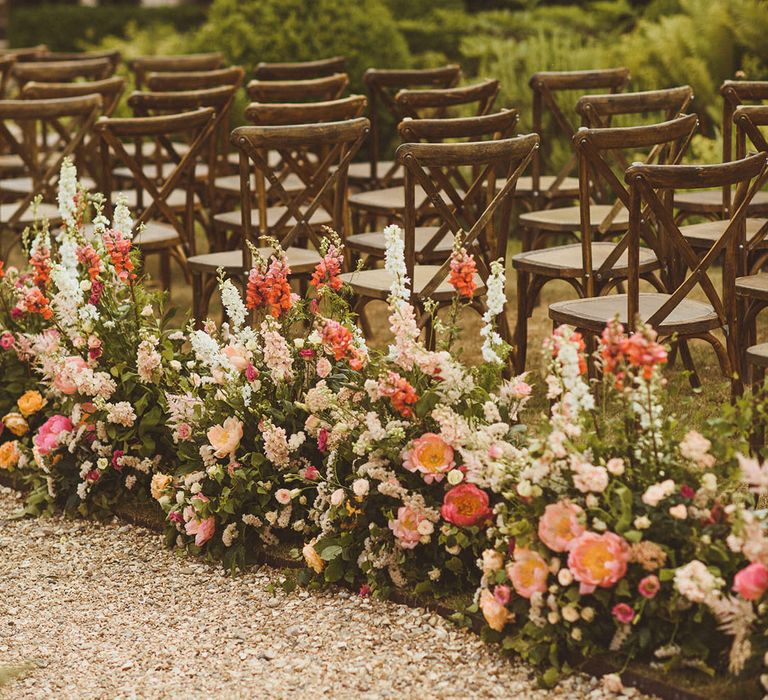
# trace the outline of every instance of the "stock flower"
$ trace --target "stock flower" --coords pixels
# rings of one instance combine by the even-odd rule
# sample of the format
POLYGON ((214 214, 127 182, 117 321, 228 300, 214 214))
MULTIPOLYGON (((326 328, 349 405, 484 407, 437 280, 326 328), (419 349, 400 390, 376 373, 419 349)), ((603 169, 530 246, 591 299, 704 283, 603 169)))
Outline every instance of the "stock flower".
POLYGON ((419 525, 422 521, 427 520, 425 516, 409 506, 401 506, 397 512, 397 516, 395 520, 389 520, 388 526, 395 536, 400 547, 407 549, 413 549, 420 541, 422 536, 419 530, 419 525))
POLYGON ((118 230, 106 230, 102 237, 103 242, 112 262, 118 279, 122 282, 132 282, 136 277, 134 265, 130 257, 132 244, 130 238, 124 238, 123 234, 128 232, 122 232, 118 230))
POLYGON ((93 283, 99 276, 101 272, 101 259, 98 253, 91 244, 82 247, 77 250, 77 258, 79 262, 85 266, 90 280, 93 283))
POLYGON ((734 577, 733 590, 746 600, 755 601, 760 600, 768 589, 768 569, 761 562, 753 562, 738 572, 734 577))
POLYGON ((535 592, 544 593, 547 589, 547 579, 549 575, 549 569, 546 562, 538 553, 522 548, 516 548, 514 555, 514 562, 507 565, 507 574, 517 594, 529 600, 535 592))
POLYGON ((28 390, 18 399, 17 403, 20 413, 26 418, 36 413, 45 406, 47 402, 39 392, 35 390, 28 390))
POLYGON ((15 436, 20 437, 26 434, 29 429, 29 425, 25 417, 17 412, 11 412, 2 418, 3 425, 15 436))
POLYGON ((209 442, 214 450, 214 455, 218 458, 222 458, 228 456, 233 456, 243 436, 243 423, 238 419, 234 417, 229 417, 220 425, 216 425, 208 429, 207 436, 209 442))
POLYGON ((5 442, 0 445, 0 469, 8 470, 13 468, 17 465, 21 455, 18 444, 18 441, 14 440, 5 442))
POLYGON ((454 251, 451 257, 449 282, 461 297, 472 298, 476 289, 476 284, 474 278, 477 271, 477 267, 473 256, 467 253, 466 249, 462 248, 458 250, 454 251))
POLYGON ((606 588, 612 587, 625 575, 629 556, 629 548, 627 543, 622 537, 611 532, 600 534, 592 532, 584 532, 571 545, 568 558, 568 566, 575 578, 580 584, 580 593, 585 594, 592 593, 597 587, 606 588))
POLYGON ((73 424, 69 417, 58 414, 49 418, 39 429, 33 440, 39 454, 44 456, 48 454, 59 446, 59 438, 62 432, 70 432, 73 428, 73 424))
POLYGON ((339 276, 341 272, 343 263, 343 255, 341 250, 335 245, 330 245, 327 252, 316 266, 314 271, 310 280, 310 285, 315 287, 319 291, 326 286, 330 287, 334 291, 338 291, 343 286, 343 282, 339 276))
POLYGON ((359 355, 358 350, 354 344, 354 337, 351 331, 339 322, 332 319, 325 319, 322 328, 321 335, 323 347, 328 353, 332 354, 335 360, 347 359, 351 368, 357 370, 362 369, 363 363, 359 355))
POLYGON ((273 256, 268 264, 262 263, 254 267, 249 273, 246 291, 246 308, 251 309, 263 309, 268 311, 274 318, 278 318, 292 307, 293 298, 288 280, 291 271, 285 260, 273 256))
POLYGON ((38 287, 26 288, 24 292, 23 305, 27 312, 40 315, 45 320, 50 320, 53 314, 49 300, 38 287))
POLYGON ((441 512, 442 517, 448 522, 461 527, 469 527, 480 523, 490 518, 492 512, 489 506, 489 498, 487 493, 473 484, 463 483, 452 488, 445 494, 441 512))
POLYGON ((49 280, 52 267, 50 257, 50 250, 45 246, 35 246, 29 259, 29 263, 34 269, 33 279, 34 285, 44 289, 49 280))
POLYGON ((551 550, 557 552, 566 552, 572 544, 585 530, 584 520, 585 516, 583 509, 578 505, 568 500, 564 500, 556 503, 547 505, 539 521, 538 528, 539 539, 551 550))
POLYGON ((485 619, 490 628, 498 632, 502 631, 507 623, 514 619, 514 615, 500 602, 497 599, 491 591, 486 588, 481 591, 479 605, 485 619))
POLYGON ((315 539, 303 546, 302 553, 307 565, 311 568, 318 574, 322 573, 325 567, 325 563, 316 550, 314 546, 315 544, 315 539))
POLYGON ((378 391, 381 396, 389 397, 393 407, 397 411, 404 417, 409 418, 414 414, 410 407, 418 401, 418 396, 414 388, 407 380, 397 373, 390 371, 385 377, 379 380, 378 391))
POLYGON ((619 603, 614 605, 611 611, 612 615, 622 624, 629 624, 632 620, 634 618, 635 612, 631 606, 625 603, 619 603))
POLYGON ((438 435, 430 432, 424 434, 411 442, 410 447, 405 453, 403 466, 411 472, 417 471, 422 474, 425 482, 429 484, 435 481, 440 482, 444 478, 444 474, 452 469, 455 465, 453 448, 438 435))
POLYGON ((638 584, 638 591, 640 595, 648 599, 653 599, 660 589, 660 579, 655 575, 649 575, 640 580, 638 584))

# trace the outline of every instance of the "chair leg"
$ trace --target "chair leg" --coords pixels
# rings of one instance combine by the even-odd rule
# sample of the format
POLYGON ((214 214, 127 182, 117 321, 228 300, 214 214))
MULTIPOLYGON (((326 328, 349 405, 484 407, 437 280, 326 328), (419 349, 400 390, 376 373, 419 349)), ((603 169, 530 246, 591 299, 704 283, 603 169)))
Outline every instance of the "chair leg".
POLYGON ((701 388, 701 382, 691 355, 687 341, 681 338, 678 342, 678 346, 682 362, 685 368, 690 372, 689 379, 691 386, 695 389, 701 388))
POLYGON ((517 276, 517 315, 514 336, 515 358, 515 373, 522 374, 525 370, 527 350, 528 310, 529 305, 528 298, 528 289, 530 276, 527 272, 518 271, 517 276))

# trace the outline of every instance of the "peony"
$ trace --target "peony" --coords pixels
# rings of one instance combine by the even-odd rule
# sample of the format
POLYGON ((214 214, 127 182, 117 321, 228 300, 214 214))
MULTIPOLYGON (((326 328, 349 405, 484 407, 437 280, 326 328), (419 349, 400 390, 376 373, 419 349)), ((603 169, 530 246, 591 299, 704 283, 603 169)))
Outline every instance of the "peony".
POLYGON ((201 520, 196 518, 192 518, 185 524, 185 531, 187 535, 195 535, 195 545, 200 547, 213 537, 216 528, 214 515, 201 520))
POLYGON ((571 545, 585 530, 584 522, 585 518, 583 508, 567 500, 564 500, 556 503, 547 505, 543 514, 539 520, 538 533, 540 540, 550 549, 557 552, 564 552, 569 550, 571 545))
POLYGON ((638 591, 640 595, 648 599, 654 598, 660 589, 660 579, 655 575, 650 575, 643 578, 638 584, 638 591))
POLYGON ((83 358, 79 356, 70 356, 65 358, 63 366, 60 371, 55 374, 53 382, 55 388, 65 395, 71 395, 77 392, 77 384, 74 378, 79 372, 87 367, 87 364, 83 358))
POLYGON ((683 504, 679 504, 669 508, 669 513, 673 518, 683 520, 687 518, 687 507, 683 504))
POLYGON ((302 552, 304 558, 307 565, 311 568, 318 574, 322 573, 325 567, 325 563, 316 550, 314 546, 316 540, 312 540, 311 542, 304 545, 302 552))
POLYGON ((234 417, 229 417, 220 425, 216 425, 210 428, 207 432, 207 437, 211 445, 214 449, 214 455, 218 458, 222 458, 228 456, 233 456, 243 436, 243 423, 238 419, 234 417))
POLYGON ((230 364, 235 370, 242 371, 246 370, 250 363, 248 350, 238 345, 228 345, 223 349, 223 353, 227 358, 230 364))
POLYGON ((613 616, 622 624, 629 624, 632 620, 634 618, 635 612, 631 606, 626 603, 619 603, 614 605, 611 611, 613 616))
POLYGON ((738 572, 734 578, 733 590, 746 600, 755 601, 760 599, 768 589, 768 569, 761 562, 754 562, 738 572))
POLYGON ((409 506, 401 506, 397 512, 397 518, 389 521, 388 525, 397 539, 399 546, 405 549, 413 549, 419 542, 422 536, 419 530, 419 524, 427 518, 409 506))
POLYGON ((584 532, 572 543, 569 551, 568 566, 576 580, 580 582, 580 591, 582 595, 593 592, 596 587, 607 588, 612 587, 625 575, 629 556, 629 546, 623 538, 611 532, 600 534, 592 532, 584 532))
POLYGON ((26 418, 36 413, 45 406, 46 402, 40 392, 35 390, 28 390, 18 399, 17 403, 20 413, 26 418))
POLYGON ((68 417, 58 414, 49 418, 39 429, 33 440, 39 454, 45 456, 59 446, 59 437, 62 432, 67 432, 73 429, 72 421, 68 417))
POLYGON ((2 422, 7 429, 16 436, 19 437, 25 435, 29 429, 29 425, 26 419, 19 413, 15 412, 12 412, 3 417, 2 422))
POLYGON ((481 592, 479 605, 485 619, 490 628, 500 633, 506 624, 514 619, 514 615, 501 603, 497 599, 492 592, 486 588, 481 592))
POLYGON ((535 593, 544 593, 547 589, 547 580, 549 573, 549 569, 545 560, 537 553, 527 549, 517 548, 515 552, 515 561, 507 565, 507 574, 516 592, 522 597, 528 599, 535 593))
POLYGON ((14 468, 18 463, 21 454, 18 445, 18 441, 13 441, 3 442, 0 446, 0 469, 4 469, 8 470, 14 468))
POLYGON ((449 490, 445 495, 443 504, 441 508, 441 515, 448 522, 461 527, 469 527, 480 523, 490 518, 492 512, 489 506, 489 499, 488 494, 471 483, 462 483, 449 490))
POLYGON ((151 497, 156 500, 160 500, 168 489, 173 485, 173 477, 170 475, 159 473, 153 475, 150 486, 151 497))
POLYGON ((434 433, 426 433, 411 442, 410 447, 405 453, 403 466, 411 472, 417 471, 423 474, 424 481, 429 484, 435 481, 441 481, 446 473, 455 467, 453 448, 438 435, 434 433))

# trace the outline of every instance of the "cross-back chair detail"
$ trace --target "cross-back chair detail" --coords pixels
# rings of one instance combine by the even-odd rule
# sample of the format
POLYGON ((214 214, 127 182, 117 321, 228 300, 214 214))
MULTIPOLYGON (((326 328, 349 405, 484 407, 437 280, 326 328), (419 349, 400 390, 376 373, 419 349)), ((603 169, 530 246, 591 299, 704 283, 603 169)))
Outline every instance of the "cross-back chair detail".
POLYGON ((298 80, 251 80, 246 86, 246 93, 250 100, 257 102, 286 102, 293 103, 311 101, 323 101, 339 99, 347 88, 349 81, 347 73, 337 73, 332 75, 317 78, 298 80))
POLYGON ((90 80, 102 80, 110 77, 114 74, 115 66, 109 58, 97 58, 72 61, 53 61, 17 62, 12 70, 12 74, 21 89, 29 81, 46 82, 71 82, 79 79, 90 80))
POLYGON ((280 63, 261 62, 256 66, 253 77, 258 80, 277 81, 292 80, 303 80, 326 77, 340 73, 346 73, 346 57, 336 56, 331 58, 302 62, 284 62, 280 63))
POLYGON ((35 61, 42 62, 81 61, 85 61, 97 59, 108 59, 113 65, 115 71, 121 60, 121 54, 119 50, 104 50, 102 51, 64 52, 53 52, 49 51, 41 53, 35 57, 35 61))
POLYGON ((128 65, 134 74, 136 89, 142 89, 147 75, 151 72, 180 72, 207 71, 219 69, 224 65, 224 55, 220 52, 207 52, 209 53, 184 54, 169 56, 152 56, 138 57, 130 61, 128 65))
POLYGON ((206 71, 152 71, 145 76, 147 90, 157 92, 167 92, 208 89, 225 86, 233 86, 240 87, 244 77, 244 70, 238 66, 229 67, 206 71))
POLYGON ((576 112, 581 118, 583 127, 602 128, 611 126, 615 117, 661 112, 663 121, 671 120, 680 114, 686 113, 694 98, 693 89, 687 85, 665 89, 607 94, 584 95, 576 102, 576 112))
POLYGON ((445 117, 448 109, 476 104, 473 116, 479 116, 489 113, 493 107, 500 88, 499 80, 488 79, 473 85, 440 89, 404 89, 397 92, 394 100, 404 118, 408 117, 415 118, 434 116, 445 117))

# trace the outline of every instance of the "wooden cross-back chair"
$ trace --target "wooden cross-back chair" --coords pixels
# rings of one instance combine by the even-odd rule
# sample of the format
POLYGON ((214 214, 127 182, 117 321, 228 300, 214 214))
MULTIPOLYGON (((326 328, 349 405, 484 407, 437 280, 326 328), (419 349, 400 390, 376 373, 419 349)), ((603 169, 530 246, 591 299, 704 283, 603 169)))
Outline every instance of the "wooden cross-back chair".
MULTIPOLYGON (((496 259, 505 259, 513 192, 517 179, 527 166, 540 141, 538 135, 532 134, 515 138, 476 142, 446 143, 403 143, 395 155, 405 170, 406 203, 404 238, 406 275, 411 282, 411 298, 418 311, 419 327, 427 327, 428 342, 434 342, 430 329, 433 319, 425 310, 425 301, 433 299, 439 308, 450 304, 455 292, 447 279, 450 269, 449 258, 440 264, 419 264, 416 259, 417 208, 416 204, 417 188, 421 188, 434 203, 437 227, 432 236, 431 246, 450 234, 475 256, 477 267, 472 305, 481 315, 486 309, 483 300, 491 262, 496 259), (466 190, 456 189, 449 175, 459 169, 466 169, 473 173, 466 190), (500 173, 505 176, 505 186, 496 192, 495 181, 500 173), (492 249, 489 241, 496 241, 492 249)), ((342 278, 350 284, 356 296, 355 310, 359 313, 365 333, 371 333, 364 314, 366 304, 372 300, 386 300, 392 281, 391 273, 384 269, 367 269, 342 274, 342 278)), ((499 319, 501 336, 510 344, 512 339, 506 315, 502 313, 499 319)))
POLYGON ((222 267, 228 274, 243 279, 253 263, 249 245, 255 245, 267 258, 273 250, 259 243, 263 236, 275 237, 283 250, 293 275, 305 276, 312 272, 320 259, 318 229, 325 224, 331 226, 343 237, 345 233, 347 174, 349 163, 361 146, 370 128, 367 118, 358 117, 342 121, 278 126, 240 126, 232 132, 231 139, 240 154, 241 211, 215 217, 220 226, 235 231, 240 241, 240 249, 198 256, 189 260, 193 278, 194 316, 199 323, 207 313, 208 302, 216 284, 215 274, 222 267), (304 188, 298 191, 287 192, 281 183, 286 167, 304 182, 304 188), (257 207, 252 209, 251 169, 257 172, 257 207), (277 171, 270 165, 267 155, 271 150, 280 153, 282 162, 277 171), (314 244, 315 250, 295 246, 302 238, 314 244), (313 161, 301 155, 309 152, 323 155, 313 161), (274 200, 280 201, 279 206, 268 206, 274 200))
POLYGON ((79 79, 92 81, 105 79, 111 77, 115 71, 115 66, 109 58, 96 58, 72 61, 53 61, 17 62, 12 70, 12 74, 20 89, 27 83, 32 81, 43 82, 72 82, 79 79))
POLYGON ((679 87, 638 92, 586 95, 580 97, 576 104, 576 112, 581 118, 582 127, 599 128, 623 125, 614 123, 614 119, 629 116, 635 121, 638 115, 649 115, 652 121, 658 121, 657 117, 660 112, 662 121, 667 121, 687 112, 694 98, 693 89, 687 84, 679 87))
POLYGON ((46 44, 42 44, 30 47, 26 47, 0 48, 0 56, 14 55, 20 61, 36 60, 41 56, 50 52, 46 44))
MULTIPOLYGON (((402 142, 439 142, 460 140, 473 142, 511 138, 518 121, 517 110, 503 110, 498 113, 476 117, 433 119, 403 119, 398 128, 402 142)), ((434 233, 438 229, 429 222, 434 213, 434 207, 425 191, 417 186, 414 214, 417 222, 415 230, 415 254, 417 263, 441 262, 448 256, 453 248, 453 238, 450 233, 434 239, 434 233)), ((383 231, 369 231, 348 236, 345 242, 348 251, 363 256, 365 268, 371 267, 375 262, 384 258, 386 247, 383 231)), ((469 184, 461 168, 452 168, 449 173, 459 191, 467 191, 469 184)), ((398 210, 391 221, 404 224, 405 206, 405 194, 403 190, 403 208, 398 210)))
POLYGON ((346 57, 336 56, 331 58, 300 62, 259 62, 254 71, 254 79, 268 81, 303 80, 326 77, 340 73, 346 73, 346 57))
POLYGON ((155 92, 168 92, 194 90, 201 90, 224 86, 233 86, 240 87, 244 77, 244 70, 238 66, 232 66, 213 70, 195 71, 153 71, 145 75, 146 89, 155 92))
POLYGON ((249 99, 255 102, 291 102, 289 103, 333 100, 341 97, 349 84, 349 79, 346 73, 337 73, 329 76, 308 79, 286 80, 251 80, 246 86, 246 93, 249 99))
POLYGON ((151 72, 174 72, 207 71, 218 69, 224 65, 224 55, 220 52, 210 52, 206 53, 186 54, 167 56, 150 56, 138 57, 132 60, 128 64, 134 75, 136 89, 142 89, 144 85, 146 76, 151 72))
MULTIPOLYGON (((524 371, 526 356, 528 321, 543 285, 553 280, 565 280, 573 287, 580 298, 606 294, 628 275, 627 238, 630 196, 620 177, 625 168, 616 162, 615 153, 621 151, 637 156, 641 151, 646 153, 646 163, 678 164, 685 153, 698 123, 696 115, 686 115, 662 123, 632 127, 582 128, 573 136, 578 162, 580 202, 576 212, 580 243, 528 250, 513 256, 512 262, 517 274, 518 308, 516 339, 518 371, 524 371), (592 204, 592 195, 595 190, 596 175, 612 195, 613 203, 592 204)), ((646 229, 646 247, 639 251, 641 274, 657 288, 661 288, 665 281, 657 279, 655 273, 660 267, 656 241, 651 231, 646 229)), ((561 209, 548 210, 557 223, 561 209)), ((664 269, 663 276, 671 271, 664 269)))
POLYGON ((17 233, 34 220, 33 201, 39 194, 44 200, 37 208, 37 214, 53 223, 58 222, 60 218, 56 201, 56 191, 61 164, 66 157, 73 156, 93 127, 101 111, 102 99, 97 93, 85 96, 42 100, 0 100, 0 144, 11 154, 18 156, 24 164, 24 174, 31 179, 32 187, 19 199, 5 197, 0 180, 0 229, 17 233), (50 128, 53 122, 60 124, 68 122, 68 139, 56 148, 48 148, 45 141, 40 138, 40 133, 50 128))
POLYGON ((369 103, 369 112, 372 123, 367 162, 354 163, 350 170, 350 184, 362 189, 375 189, 402 182, 403 175, 394 161, 382 159, 381 154, 382 144, 388 140, 385 133, 387 124, 396 125, 407 116, 395 100, 395 95, 402 90, 422 88, 451 88, 457 85, 461 77, 461 67, 455 63, 433 69, 380 69, 370 68, 364 74, 363 79, 369 103))
POLYGON ((117 69, 122 58, 119 50, 104 50, 102 51, 64 52, 45 52, 38 55, 35 60, 39 62, 45 62, 78 61, 100 59, 108 59, 113 65, 113 71, 117 69))
POLYGON ((138 215, 134 227, 134 242, 145 255, 159 253, 161 285, 168 291, 171 286, 170 261, 172 256, 180 265, 187 276, 186 258, 195 253, 194 221, 195 199, 195 164, 215 132, 215 110, 208 106, 194 111, 158 116, 123 118, 100 118, 95 127, 101 138, 102 172, 102 191, 107 198, 109 209, 121 194, 115 192, 113 186, 112 166, 115 161, 121 162, 131 171, 133 188, 122 193, 130 210, 138 215), (155 142, 153 150, 164 149, 176 167, 158 177, 152 177, 144 167, 142 143, 148 140, 155 142), (174 138, 192 138, 183 156, 174 149, 174 138), (135 147, 129 152, 124 146, 131 141, 135 147))
POLYGON ((9 55, 0 56, 0 99, 5 99, 8 88, 11 78, 12 69, 18 58, 13 54, 7 54, 9 55))
MULTIPOLYGON (((529 82, 532 92, 532 130, 541 134, 545 132, 544 115, 549 115, 553 127, 552 138, 559 138, 570 144, 576 129, 572 115, 566 113, 557 95, 564 93, 572 98, 573 93, 590 94, 599 89, 613 94, 623 91, 629 82, 629 70, 624 67, 598 70, 540 72, 533 75, 529 82)), ((578 194, 578 180, 573 175, 576 164, 572 155, 556 174, 544 174, 544 155, 541 148, 534 155, 530 176, 524 176, 518 184, 517 194, 527 209, 533 210, 548 207, 559 200, 575 198, 578 194)))
POLYGON ((739 323, 734 286, 741 246, 745 240, 745 222, 749 204, 768 176, 768 153, 759 153, 743 159, 716 165, 658 165, 634 164, 626 171, 625 180, 629 187, 630 206, 627 293, 551 304, 549 314, 555 324, 570 324, 594 336, 603 330, 607 322, 616 317, 631 330, 638 322, 650 324, 663 339, 671 339, 679 347, 684 364, 691 372, 691 383, 696 387, 699 383, 687 344, 691 339, 702 339, 709 343, 716 352, 723 374, 739 373, 739 323), (736 185, 735 209, 725 230, 703 257, 688 244, 674 217, 671 193, 678 189, 692 190, 720 188, 736 185), (681 265, 683 274, 668 277, 668 285, 662 292, 640 293, 641 266, 640 261, 641 241, 646 238, 649 223, 655 227, 659 257, 663 264, 673 267, 681 265), (719 292, 708 273, 720 256, 725 256, 722 288, 719 292), (690 297, 697 289, 707 300, 699 301, 690 297), (725 348, 714 332, 721 329, 725 337, 725 348))

